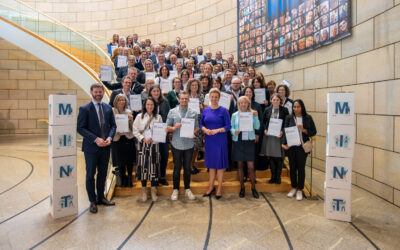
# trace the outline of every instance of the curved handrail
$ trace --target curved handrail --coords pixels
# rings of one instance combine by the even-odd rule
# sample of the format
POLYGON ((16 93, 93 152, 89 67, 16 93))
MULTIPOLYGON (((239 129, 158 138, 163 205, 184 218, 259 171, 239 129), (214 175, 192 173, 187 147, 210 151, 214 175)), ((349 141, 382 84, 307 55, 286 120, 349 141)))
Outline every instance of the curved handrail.
MULTIPOLYGON (((24 32, 25 33, 37 39, 51 47, 70 59, 80 66, 83 69, 93 78, 99 83, 101 83, 101 81, 98 76, 96 72, 84 63, 63 49, 58 46, 55 45, 47 40, 36 34, 30 31, 25 29, 18 25, 0 16, 0 20, 1 20, 24 32)), ((110 94, 110 91, 106 88, 105 87, 106 93, 106 94, 109 98, 110 94)))
POLYGON ((32 8, 32 7, 18 0, 0 0, 0 4, 4 11, 2 16, 21 27, 49 40, 51 42, 56 44, 82 61, 91 66, 93 70, 99 73, 99 65, 111 65, 114 69, 114 64, 110 59, 108 54, 101 48, 80 32, 68 27, 57 20, 32 8))

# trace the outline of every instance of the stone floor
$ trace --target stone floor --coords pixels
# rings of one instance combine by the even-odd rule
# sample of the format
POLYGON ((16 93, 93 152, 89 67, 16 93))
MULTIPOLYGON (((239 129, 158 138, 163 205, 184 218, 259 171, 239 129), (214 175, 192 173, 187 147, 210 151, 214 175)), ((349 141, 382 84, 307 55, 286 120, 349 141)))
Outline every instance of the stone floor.
MULTIPOLYGON (((382 249, 399 249, 400 241, 400 208, 393 205, 355 186, 352 189, 352 217, 354 226, 349 223, 328 220, 323 217, 323 200, 304 200, 300 202, 287 198, 285 193, 264 193, 265 197, 255 200, 248 195, 243 199, 239 199, 237 195, 226 195, 220 200, 198 197, 197 201, 189 202, 182 196, 179 201, 173 202, 166 196, 161 196, 155 204, 138 202, 138 197, 120 197, 113 200, 118 204, 114 207, 99 207, 99 214, 92 214, 87 211, 88 203, 84 183, 84 168, 82 152, 78 152, 79 217, 73 216, 55 220, 49 215, 49 188, 47 142, 47 136, 36 136, 18 135, 16 136, 0 136, 0 249, 27 249, 35 246, 39 249, 116 249, 124 242, 123 249, 201 249, 206 246, 210 249, 289 249, 289 242, 294 249, 375 249, 373 244, 382 249), (277 218, 272 209, 276 211, 287 234, 287 239, 277 218), (210 229, 210 207, 212 212, 212 221, 210 229), (359 228, 366 236, 365 238, 355 227, 359 228)), ((320 188, 325 174, 315 171, 314 176, 315 182, 320 188)))

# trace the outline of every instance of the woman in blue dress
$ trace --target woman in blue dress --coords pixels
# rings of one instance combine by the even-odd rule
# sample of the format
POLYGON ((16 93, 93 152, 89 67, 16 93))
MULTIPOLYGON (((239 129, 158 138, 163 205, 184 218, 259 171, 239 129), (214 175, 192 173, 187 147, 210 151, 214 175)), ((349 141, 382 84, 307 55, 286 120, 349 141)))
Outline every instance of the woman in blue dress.
POLYGON ((215 191, 214 183, 216 176, 218 181, 218 187, 215 195, 218 200, 222 197, 222 185, 224 170, 229 167, 227 133, 231 128, 230 117, 228 111, 223 107, 219 106, 220 92, 217 88, 212 88, 209 93, 211 106, 204 109, 201 118, 200 128, 205 135, 205 164, 206 168, 209 168, 209 186, 207 191, 203 196, 211 196, 215 191))

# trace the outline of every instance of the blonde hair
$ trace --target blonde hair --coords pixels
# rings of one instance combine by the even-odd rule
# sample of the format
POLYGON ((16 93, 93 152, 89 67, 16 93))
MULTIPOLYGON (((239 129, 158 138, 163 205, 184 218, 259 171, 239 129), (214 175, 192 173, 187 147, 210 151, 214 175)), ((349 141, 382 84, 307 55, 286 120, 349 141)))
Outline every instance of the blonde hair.
MULTIPOLYGON (((149 72, 151 72, 155 72, 154 68, 154 64, 152 60, 150 59, 146 59, 144 63, 146 64, 146 62, 151 62, 152 67, 152 71, 149 72)), ((146 67, 144 70, 144 72, 147 72, 149 71, 146 71, 146 67)))
POLYGON ((209 91, 209 95, 210 97, 212 93, 217 93, 220 98, 221 94, 220 90, 216 88, 213 88, 209 91))
POLYGON ((118 103, 121 98, 124 98, 125 102, 125 105, 123 111, 126 109, 127 109, 128 103, 126 96, 122 94, 118 94, 115 98, 113 102, 113 105, 115 109, 119 112, 118 107, 118 103))
POLYGON ((244 100, 244 101, 248 103, 247 111, 252 112, 253 112, 253 109, 251 109, 251 103, 250 99, 246 96, 241 96, 238 100, 238 110, 240 110, 239 103, 240 105, 240 102, 244 100))

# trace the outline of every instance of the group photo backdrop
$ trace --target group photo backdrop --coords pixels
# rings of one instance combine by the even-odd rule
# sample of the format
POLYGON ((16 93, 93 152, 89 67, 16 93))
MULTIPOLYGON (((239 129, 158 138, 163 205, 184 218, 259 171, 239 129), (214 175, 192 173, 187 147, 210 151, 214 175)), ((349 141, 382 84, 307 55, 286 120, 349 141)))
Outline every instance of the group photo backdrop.
POLYGON ((254 65, 258 65, 275 61, 309 51, 341 39, 350 35, 351 19, 350 0, 238 0, 238 53, 239 61, 254 65))

